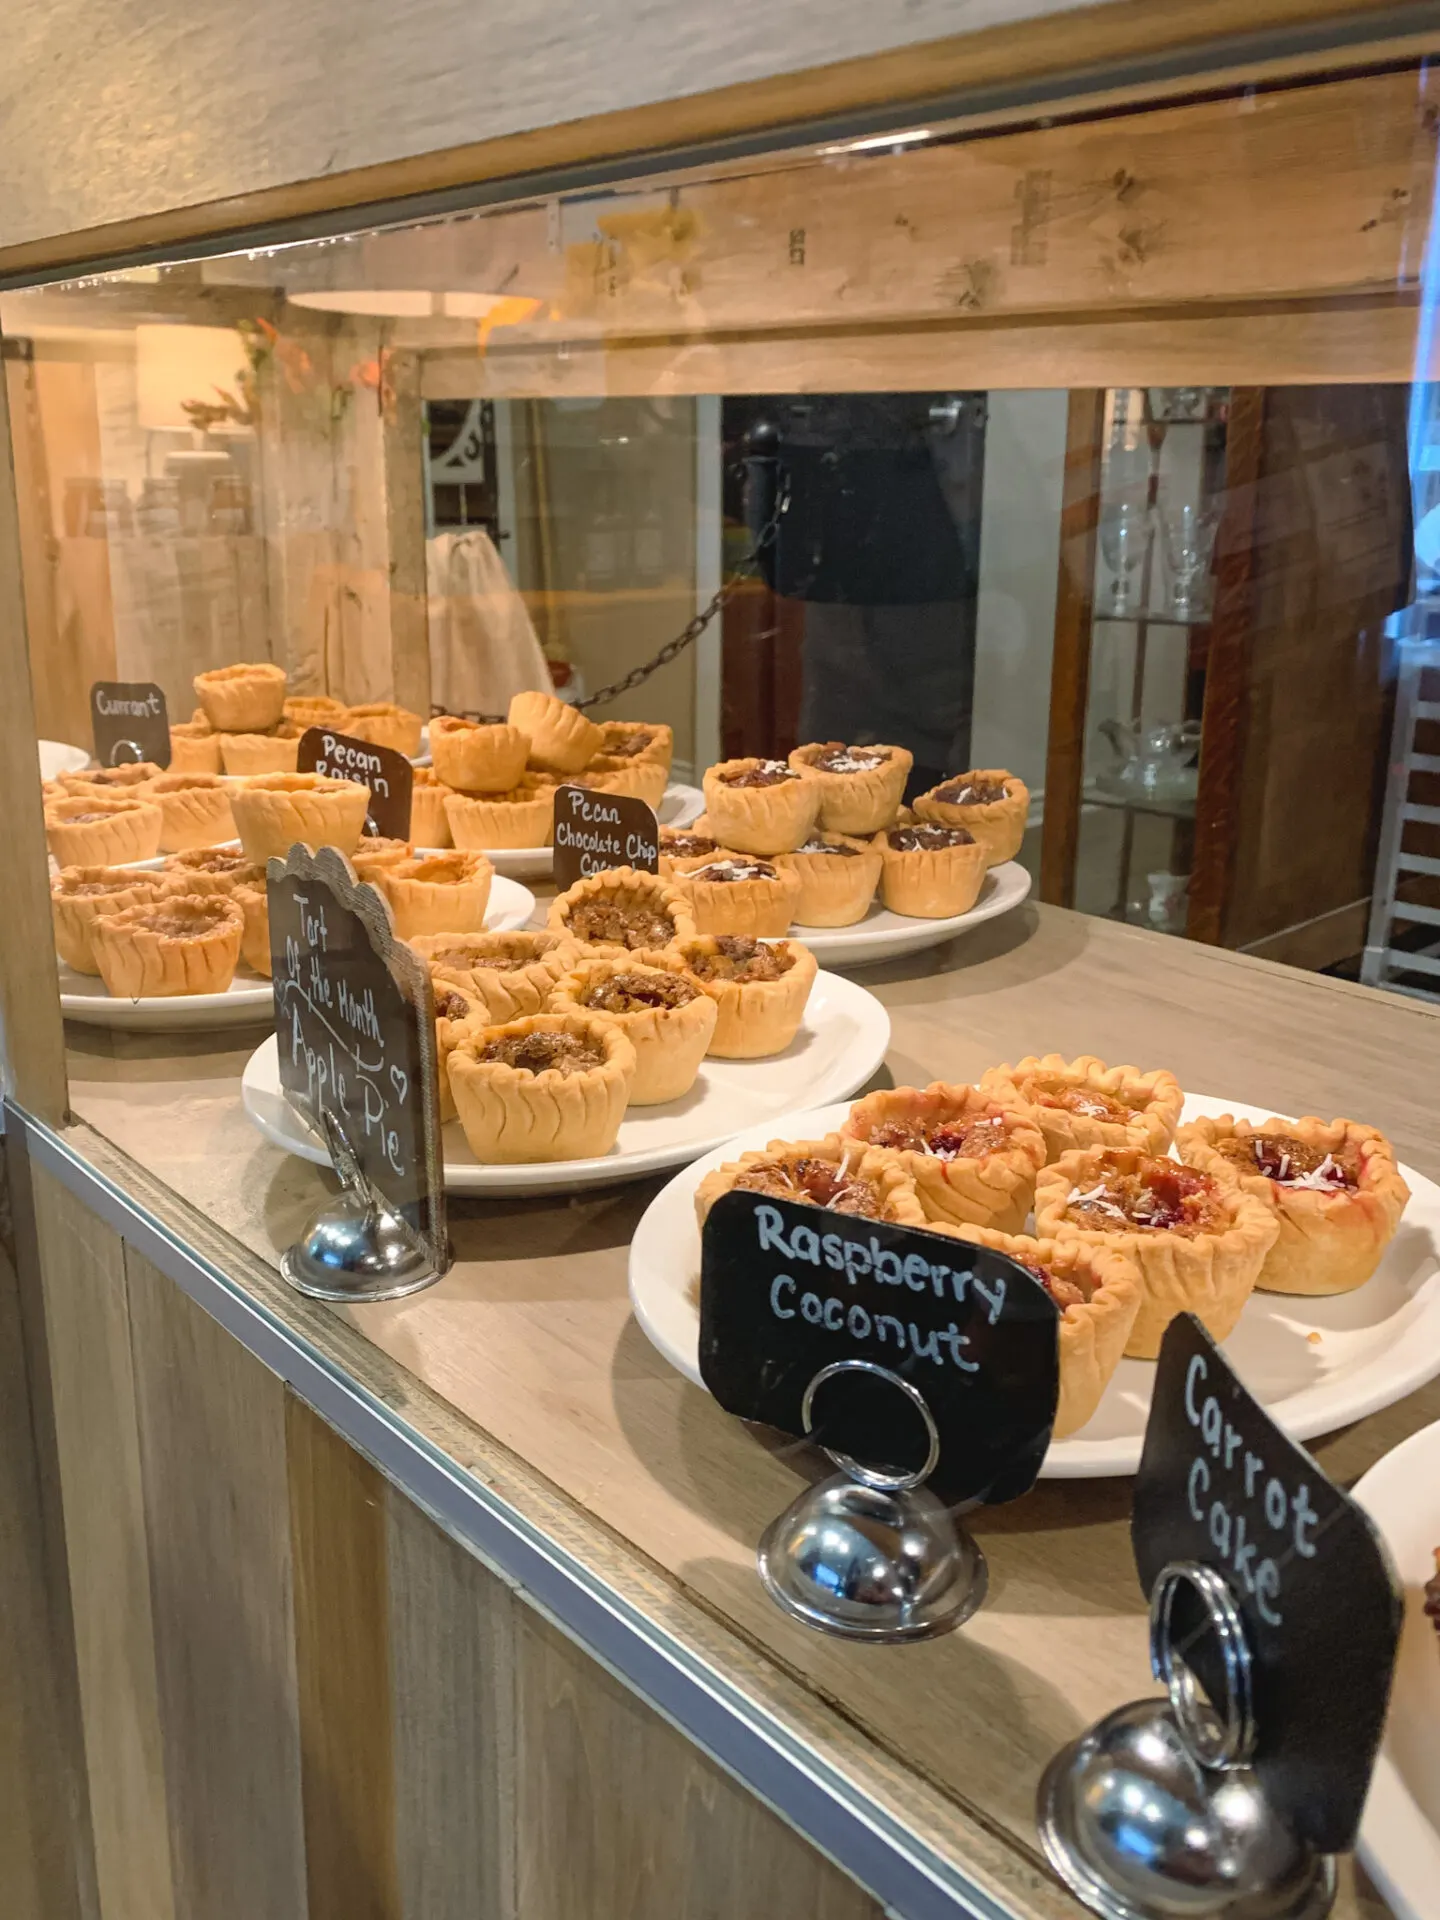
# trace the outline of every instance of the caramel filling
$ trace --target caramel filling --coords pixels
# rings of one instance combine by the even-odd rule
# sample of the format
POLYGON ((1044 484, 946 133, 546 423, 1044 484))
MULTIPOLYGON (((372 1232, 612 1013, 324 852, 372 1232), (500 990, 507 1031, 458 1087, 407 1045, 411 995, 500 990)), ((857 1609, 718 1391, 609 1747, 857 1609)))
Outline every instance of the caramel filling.
POLYGON ((489 1043, 477 1056, 483 1061, 501 1063, 531 1074, 555 1071, 567 1076, 591 1070, 605 1063, 603 1051, 595 1042, 567 1033, 541 1030, 522 1035, 507 1036, 489 1043))
POLYGON ((846 1160, 837 1165, 817 1157, 803 1156, 771 1160, 740 1175, 734 1183, 736 1189, 823 1207, 839 1212, 876 1219, 883 1218, 883 1203, 877 1183, 849 1172, 846 1160))
POLYGON ((567 923, 571 932, 582 941, 623 946, 632 951, 667 946, 675 937, 675 925, 668 912, 637 897, 625 900, 602 896, 578 901, 569 911, 567 923))
POLYGON ((868 1137, 872 1145, 893 1150, 923 1153, 946 1162, 961 1159, 981 1159, 1008 1146, 1007 1130, 999 1119, 983 1117, 971 1119, 959 1116, 927 1127, 918 1122, 888 1121, 873 1129, 868 1137))
POLYGON ((993 804, 1007 797, 1007 788, 1001 783, 983 781, 967 777, 962 777, 936 788, 931 798, 948 805, 960 806, 993 804))
POLYGON ((163 938, 185 939, 203 937, 227 924, 229 917, 222 907, 187 906, 177 903, 170 906, 138 911, 135 919, 130 924, 154 933, 163 938))
POLYGON ((1036 1078, 1027 1082, 1021 1089, 1023 1096, 1032 1104, 1048 1108, 1064 1110, 1107 1123, 1128 1124, 1134 1120, 1135 1110, 1119 1099, 1088 1087, 1071 1085, 1059 1080, 1044 1080, 1036 1078))
POLYGON ((584 990, 582 998, 585 1005, 598 1012, 616 1014, 662 1009, 676 1009, 687 1005, 697 997, 697 989, 682 977, 658 972, 627 971, 613 975, 584 990))
POLYGON ((1227 1223, 1217 1184, 1209 1175, 1167 1159, 1138 1155, 1134 1172, 1106 1166, 1090 1189, 1072 1188, 1067 1200, 1067 1215, 1078 1223, 1108 1230, 1136 1230, 1146 1232, 1172 1232, 1187 1237, 1224 1230, 1227 1223))
POLYGON ((736 789, 764 788, 799 779, 800 775, 786 763, 778 760, 762 760, 756 766, 740 772, 721 776, 723 784, 736 789))
POLYGON ((964 828, 927 825, 903 826, 892 829, 887 834, 888 845, 897 852, 935 850, 973 844, 973 836, 964 828))
POLYGON ((1292 1136, 1277 1134, 1257 1134, 1232 1137, 1216 1145, 1221 1155, 1244 1172, 1258 1173, 1281 1186, 1323 1192, 1353 1191, 1359 1184, 1359 1170, 1345 1154, 1338 1156, 1328 1150, 1307 1144, 1292 1136))
POLYGON ((686 961, 689 970, 703 980, 731 981, 743 984, 776 981, 794 965, 793 955, 786 949, 770 946, 750 936, 729 935, 716 937, 713 951, 688 951, 686 961))
POLYGON ((831 742, 820 753, 812 758, 810 763, 817 771, 840 774, 858 773, 871 770, 889 760, 889 752, 883 749, 849 746, 831 742))

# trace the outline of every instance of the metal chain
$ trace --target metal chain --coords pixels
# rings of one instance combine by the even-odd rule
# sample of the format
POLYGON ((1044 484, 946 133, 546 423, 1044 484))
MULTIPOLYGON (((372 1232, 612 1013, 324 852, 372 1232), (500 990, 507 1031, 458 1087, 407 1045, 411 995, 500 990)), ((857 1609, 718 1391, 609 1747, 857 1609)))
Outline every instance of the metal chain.
MULTIPOLYGON (((736 570, 722 584, 704 607, 648 661, 628 672, 623 678, 569 704, 581 712, 610 701, 635 689, 693 645, 707 630, 742 583, 754 571, 763 552, 774 537, 789 504, 789 484, 781 484, 774 509, 736 570)), ((460 710, 458 716, 484 724, 503 724, 507 716, 460 710)), ((456 711, 432 705, 432 718, 456 711)))

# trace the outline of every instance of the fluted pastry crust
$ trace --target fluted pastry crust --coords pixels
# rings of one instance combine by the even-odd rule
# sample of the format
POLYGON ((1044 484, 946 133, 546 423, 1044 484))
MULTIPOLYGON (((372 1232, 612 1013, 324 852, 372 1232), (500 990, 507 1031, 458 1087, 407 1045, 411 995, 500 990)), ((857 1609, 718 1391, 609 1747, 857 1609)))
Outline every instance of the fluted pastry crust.
POLYGON ((419 753, 424 723, 420 715, 391 702, 360 703, 347 709, 342 730, 352 737, 379 746, 387 747, 410 758, 419 753))
POLYGON ((680 888, 652 874, 628 867, 617 867, 585 877, 552 900, 546 921, 551 930, 568 934, 596 952, 633 953, 645 948, 656 948, 693 937, 697 930, 689 903, 680 888), (571 923, 579 909, 602 912, 611 907, 632 923, 614 935, 586 932, 571 923), (672 930, 667 938, 659 937, 661 930, 643 925, 646 916, 667 920, 672 930))
POLYGON ((530 747, 529 737, 515 726, 504 724, 483 724, 452 715, 439 715, 430 721, 430 749, 435 775, 449 787, 470 792, 507 793, 522 782, 530 747))
POLYGON ((1312 1296, 1329 1295, 1356 1289, 1372 1276, 1396 1230, 1410 1195, 1387 1137, 1374 1128, 1341 1118, 1328 1123, 1311 1115, 1291 1121, 1270 1118, 1257 1127, 1228 1115, 1182 1124, 1174 1140, 1184 1162, 1211 1173, 1227 1167, 1244 1190, 1272 1208, 1279 1231, 1255 1284, 1265 1291, 1312 1296), (1355 1184, 1324 1190, 1272 1178, 1221 1151, 1229 1143, 1247 1143, 1260 1135, 1290 1139, 1353 1170, 1355 1184))
POLYGON ((457 1112, 448 1072, 449 1057, 462 1038, 492 1023, 481 1000, 465 982, 432 970, 431 979, 435 1016, 439 1110, 442 1123, 457 1118, 457 1112))
POLYGON ((429 966, 433 976, 457 981, 475 995, 485 1014, 486 1024, 499 1025, 546 1010, 554 987, 582 956, 578 942, 550 930, 526 930, 465 935, 437 934, 420 936, 409 942, 429 966))
POLYGON ((987 864, 993 866, 1015 858, 1022 844, 1029 807, 1029 792, 1023 781, 1004 769, 974 770, 949 778, 913 801, 913 811, 919 819, 943 825, 965 827, 986 850, 987 864), (939 797, 948 789, 963 787, 965 783, 1004 787, 1004 797, 996 800, 961 803, 939 797))
POLYGON ((579 783, 597 790, 641 799, 654 810, 658 811, 668 783, 668 770, 661 761, 642 758, 632 760, 618 760, 602 755, 589 762, 577 779, 579 783))
POLYGON ((419 934, 482 932, 495 868, 482 852, 452 850, 441 853, 414 857, 380 868, 371 879, 389 902, 398 937, 407 940, 419 934))
POLYGON ((242 909, 227 895, 168 894, 157 900, 96 918, 91 931, 96 960, 109 995, 118 998, 172 997, 222 993, 229 987, 239 958, 243 927, 242 909))
POLYGON ((749 1150, 704 1177, 695 1192, 696 1217, 702 1229, 712 1207, 724 1193, 734 1190, 745 1176, 766 1171, 777 1162, 820 1161, 835 1169, 840 1179, 852 1178, 870 1184, 878 1195, 878 1210, 876 1214, 856 1213, 858 1218, 876 1217, 897 1224, 922 1227, 928 1224, 909 1176, 898 1165, 832 1133, 821 1140, 801 1141, 771 1140, 763 1150, 749 1150))
POLYGON ((86 867, 76 866, 63 868, 51 885, 52 918, 57 952, 61 960, 77 972, 94 976, 100 972, 91 941, 92 924, 98 915, 118 913, 127 908, 157 900, 167 891, 166 876, 158 872, 107 866, 86 867))
POLYGON ((165 773, 150 781, 144 789, 145 798, 159 807, 163 818, 158 846, 162 852, 171 853, 212 846, 235 837, 235 830, 228 790, 219 776, 212 774, 165 773))
POLYGON ((579 772, 603 747, 604 731, 571 705, 550 694, 533 691, 515 694, 508 709, 508 723, 529 738, 529 761, 532 766, 563 774, 579 772))
POLYGON ((348 710, 343 703, 327 695, 295 695, 287 698, 283 704, 282 719, 302 733, 313 726, 340 732, 348 710))
POLYGON ((890 845, 888 830, 875 834, 872 844, 882 857, 881 896, 886 908, 904 916, 924 918, 946 918, 968 912, 978 897, 987 869, 985 848, 977 841, 930 848, 898 849, 890 845))
POLYGON ((171 757, 169 771, 173 773, 221 773, 223 769, 221 736, 212 729, 207 721, 200 724, 191 722, 179 723, 170 727, 171 757))
POLYGON ((60 867, 121 865, 154 857, 158 850, 162 823, 161 808, 146 799, 116 797, 108 793, 75 795, 45 808, 47 846, 60 867))
POLYGON ((902 747, 885 744, 855 748, 853 752, 859 759, 878 752, 887 756, 876 766, 858 766, 850 771, 829 771, 816 766, 817 759, 843 747, 843 742, 812 742, 796 748, 789 755, 789 764, 816 782, 819 790, 818 825, 826 832, 868 837, 893 822, 902 801, 905 787, 913 762, 913 755, 902 747))
POLYGON ((793 920, 799 927, 837 927, 854 925, 865 917, 871 907, 881 875, 883 859, 871 843, 828 832, 822 836, 831 848, 848 847, 852 852, 812 851, 807 847, 775 858, 776 867, 793 872, 801 887, 793 909, 793 920))
POLYGON ((445 805, 449 790, 431 767, 414 769, 411 806, 410 835, 412 843, 418 847, 444 849, 454 844, 445 805))
POLYGON ((449 1078, 460 1122, 475 1158, 483 1163, 551 1162, 605 1156, 613 1147, 625 1110, 635 1070, 634 1049, 617 1024, 581 1013, 531 1015, 501 1026, 482 1027, 465 1036, 449 1056, 449 1078), (553 1069, 534 1074, 501 1061, 486 1061, 477 1056, 492 1043, 539 1033, 567 1034, 596 1045, 601 1063, 578 1072, 563 1073, 553 1069))
POLYGON ((230 798, 237 833, 248 859, 261 863, 271 857, 284 858, 296 842, 315 848, 330 844, 346 855, 353 852, 362 831, 369 804, 368 787, 314 773, 262 775, 232 789, 230 798))
POLYGON ((231 896, 239 907, 243 917, 241 944, 241 959, 248 968, 265 978, 272 978, 272 961, 268 912, 268 888, 262 871, 260 878, 248 877, 235 879, 231 884, 231 896))
POLYGON ((908 1087, 878 1090, 855 1103, 841 1131, 844 1136, 895 1159, 911 1177, 927 1219, 986 1227, 1009 1233, 1021 1232, 1034 1203, 1036 1176, 1045 1162, 1045 1142, 1030 1114, 973 1086, 936 1082, 923 1089, 908 1087), (898 1146, 884 1137, 902 1128, 935 1137, 941 1152, 898 1146), (986 1134, 995 1142, 984 1151, 945 1152, 961 1145, 968 1133, 972 1147, 987 1147, 986 1134))
POLYGON ((765 856, 795 850, 809 835, 815 826, 820 802, 820 785, 807 777, 783 778, 771 785, 736 786, 735 778, 788 764, 749 757, 722 762, 707 769, 702 780, 710 835, 739 851, 765 856))
POLYGON ((673 730, 668 724, 651 722, 616 721, 599 722, 603 738, 596 760, 652 760, 662 763, 668 776, 673 760, 673 730))
POLYGON ((360 878, 372 881, 377 873, 415 857, 415 845, 409 841, 370 835, 362 833, 350 860, 360 878))
POLYGON ((691 972, 717 1007, 717 1020, 707 1051, 715 1058, 753 1059, 773 1056, 789 1046, 799 1029, 818 969, 813 952, 795 940, 770 942, 773 952, 787 963, 777 979, 748 981, 706 976, 705 961, 721 950, 720 936, 700 935, 676 942, 667 954, 642 953, 639 957, 648 964, 676 965, 691 972))
POLYGON ((124 763, 111 767, 92 767, 73 772, 61 772, 56 783, 63 793, 74 796, 99 794, 109 797, 139 797, 140 790, 165 770, 149 761, 124 763))
POLYGON ((456 848, 480 850, 489 849, 538 848, 549 845, 553 832, 555 783, 549 778, 527 775, 517 788, 501 795, 448 792, 443 802, 452 840, 456 848))
POLYGON ((616 1023, 634 1048, 637 1065, 628 1100, 632 1106, 661 1104, 684 1096, 692 1087, 716 1026, 717 1008, 698 980, 678 968, 652 966, 632 953, 621 956, 589 956, 578 958, 572 970, 558 981, 550 996, 549 1011, 562 1013, 579 1010, 616 1023), (617 979, 684 982, 694 996, 679 1006, 648 1006, 620 1012, 590 1005, 590 995, 617 979))
POLYGON ((1015 1066, 1004 1065, 987 1070, 979 1084, 986 1090, 1008 1093, 1033 1109, 1035 1120, 1047 1142, 1047 1157, 1053 1161, 1065 1152, 1093 1146, 1141 1148, 1159 1154, 1168 1151, 1180 1119, 1184 1096, 1175 1075, 1164 1069, 1143 1072, 1130 1065, 1110 1067, 1096 1056, 1080 1056, 1070 1062, 1056 1052, 1042 1057, 1026 1056, 1015 1066), (1105 1113, 1108 1106, 1119 1106, 1129 1117, 1105 1113), (1087 1095, 1096 1111, 1083 1111, 1087 1095))
POLYGON ((674 865, 671 882, 688 900, 697 931, 715 935, 742 934, 758 937, 782 937, 794 921, 802 885, 797 874, 773 861, 762 860, 759 856, 737 854, 724 859, 674 865), (764 871, 752 877, 725 879, 711 877, 735 865, 763 867, 764 871))
POLYGON ((284 723, 269 732, 229 732, 218 735, 224 771, 228 775, 248 778, 271 773, 292 773, 297 770, 299 744, 303 729, 284 723))
POLYGON ((264 733, 279 723, 283 714, 287 678, 284 669, 272 663, 241 663, 204 672, 194 677, 194 691, 207 720, 217 732, 264 733))

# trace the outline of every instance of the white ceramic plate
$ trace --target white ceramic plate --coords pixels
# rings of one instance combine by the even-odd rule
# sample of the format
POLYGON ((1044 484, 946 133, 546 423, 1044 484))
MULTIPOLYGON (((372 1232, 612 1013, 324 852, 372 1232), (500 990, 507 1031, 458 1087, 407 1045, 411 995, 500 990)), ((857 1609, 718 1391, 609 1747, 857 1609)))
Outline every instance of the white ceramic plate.
MULTIPOLYGON (((1255 1292, 1225 1346, 1227 1357, 1276 1420, 1298 1441, 1333 1430, 1401 1398, 1440 1372, 1440 1187, 1405 1167, 1412 1197, 1398 1232, 1373 1279, 1352 1293, 1318 1300, 1255 1292)), ((764 1147, 776 1130, 755 1126, 674 1177, 647 1209, 635 1231, 630 1256, 630 1293, 637 1320, 660 1352, 698 1385, 700 1237, 693 1210, 693 1192, 705 1174, 745 1149, 764 1147)), ((1052 1443, 1041 1473, 1044 1478, 1097 1477, 1130 1474, 1138 1469, 1155 1370, 1151 1361, 1123 1359, 1096 1413, 1079 1434, 1052 1443)), ((847 1109, 839 1105, 788 1116, 788 1138, 818 1138, 839 1126, 847 1109)), ((1228 1112, 1257 1124, 1270 1116, 1266 1110, 1193 1094, 1185 1099, 1185 1120, 1228 1112)))
POLYGON ((45 781, 55 780, 60 774, 78 772, 90 764, 91 756, 86 749, 66 743, 42 739, 37 742, 41 778, 45 781))
POLYGON ((1031 890, 1031 875, 1017 862, 1007 862, 988 871, 977 902, 967 913, 940 919, 925 919, 903 916, 882 907, 877 900, 863 921, 844 928, 813 928, 797 923, 790 931, 814 952, 821 964, 848 967, 866 965, 938 945, 1022 904, 1031 890))
MULTIPOLYGON (((552 848, 548 845, 538 847, 486 850, 498 873, 522 877, 548 877, 552 871, 552 848)), ((661 825, 679 828, 690 824, 704 809, 703 795, 697 787, 671 782, 663 796, 657 817, 661 825)))
POLYGON ((1358 1851, 1398 1920, 1434 1920, 1440 1881, 1440 1639, 1423 1613, 1423 1585, 1435 1572, 1433 1549, 1440 1544, 1440 1422, 1411 1436, 1376 1464, 1353 1490, 1381 1533, 1405 1588, 1405 1616, 1387 1723, 1362 1822, 1358 1851))
MULTIPOLYGON (((739 1130, 758 1130, 767 1138, 799 1100, 848 1096, 867 1081, 882 1061, 889 1044, 889 1017, 881 1003, 854 982, 820 971, 797 1039, 781 1055, 758 1061, 705 1060, 694 1089, 680 1101, 629 1111, 614 1149, 604 1157, 565 1162, 491 1166, 476 1163, 456 1122, 444 1130, 445 1182, 449 1191, 466 1194, 529 1195, 575 1191, 627 1180, 676 1166, 719 1147, 739 1130)), ((273 1035, 248 1061, 241 1085, 246 1114, 271 1143, 318 1164, 328 1164, 326 1151, 283 1097, 273 1035)))
MULTIPOLYGON (((248 973, 236 977, 224 994, 156 997, 135 1000, 111 998, 98 977, 79 974, 62 963, 59 967, 61 1008, 65 1017, 85 1024, 148 1031, 219 1028, 270 1022, 274 1004, 271 983, 248 973)), ((534 911, 534 894, 516 882, 497 875, 493 882, 486 917, 487 931, 510 931, 525 926, 534 911)), ((142 867, 159 867, 161 860, 133 864, 142 867)))

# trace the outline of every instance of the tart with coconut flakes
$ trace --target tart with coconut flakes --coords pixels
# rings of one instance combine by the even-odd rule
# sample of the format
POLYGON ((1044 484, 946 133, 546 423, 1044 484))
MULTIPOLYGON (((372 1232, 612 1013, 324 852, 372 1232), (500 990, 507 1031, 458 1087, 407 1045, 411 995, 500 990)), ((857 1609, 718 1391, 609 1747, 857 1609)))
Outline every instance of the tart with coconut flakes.
POLYGON ((690 906, 679 888, 656 875, 628 867, 617 867, 582 878, 550 903, 548 927, 598 951, 621 953, 665 948, 675 941, 691 938, 697 930, 690 906))
POLYGON ((145 798, 159 807, 163 818, 158 846, 163 853, 172 853, 209 847, 233 838, 235 830, 227 788, 218 775, 174 772, 157 776, 144 787, 145 798))
POLYGON ((172 894, 94 919, 92 941, 97 964, 108 993, 117 998, 173 997, 224 993, 231 983, 239 958, 244 921, 240 907, 226 894, 191 895, 172 894))
POLYGON ((800 889, 792 917, 799 926, 826 927, 850 926, 863 919, 871 907, 883 865, 882 857, 872 844, 833 833, 817 831, 792 853, 775 857, 776 867, 795 873, 800 889))
POLYGON ((444 933, 477 933, 483 930, 494 873, 492 863, 480 852, 452 850, 407 858, 374 870, 369 878, 389 903, 397 935, 406 941, 417 935, 444 933))
POLYGON ((458 716, 441 714, 430 722, 430 749, 435 777, 451 788, 478 793, 505 793, 515 788, 523 778, 531 743, 526 734, 513 725, 477 722, 458 716))
POLYGON ((552 694, 533 691, 515 694, 508 709, 508 723, 529 738, 529 765, 561 775, 577 773, 603 748, 604 731, 572 706, 552 694))
POLYGON ((460 1123, 476 1159, 483 1163, 551 1162, 603 1156, 613 1147, 628 1101, 636 1065, 633 1046, 616 1023, 586 1013, 533 1015, 504 1025, 477 1028, 461 1038, 448 1058, 448 1073, 460 1123))
POLYGON ((820 1141, 771 1141, 764 1150, 751 1150, 705 1176, 694 1195, 697 1218, 702 1228, 711 1208, 724 1192, 749 1192, 865 1218, 918 1227, 928 1224, 908 1175, 893 1162, 833 1133, 820 1141))
POLYGON ((732 857, 733 850, 723 848, 714 838, 692 826, 687 828, 660 827, 658 834, 658 867, 661 877, 669 879, 687 866, 704 864, 714 857, 732 857))
POLYGON ((778 863, 742 853, 729 853, 696 863, 683 863, 673 874, 672 883, 690 903, 697 931, 713 934, 743 934, 755 937, 778 937, 785 934, 794 920, 801 890, 798 876, 778 863))
POLYGON ((143 798, 123 798, 106 793, 78 794, 47 806, 44 815, 47 844, 59 867, 122 865, 151 858, 157 853, 163 818, 159 807, 143 798))
POLYGON ((1312 1116, 1290 1121, 1272 1118, 1255 1127, 1226 1115, 1185 1124, 1177 1132, 1175 1145, 1185 1163, 1213 1172, 1225 1167, 1237 1177, 1243 1190, 1270 1206, 1278 1222, 1278 1237, 1267 1255, 1256 1285, 1266 1291, 1315 1296, 1351 1291, 1370 1278, 1394 1235, 1410 1195, 1387 1139, 1375 1129, 1343 1119, 1326 1122, 1312 1116))
POLYGON ((1208 1172, 1141 1151, 1095 1148, 1065 1153, 1038 1175, 1035 1208, 1037 1236, 1111 1246, 1133 1260, 1142 1275, 1144 1296, 1125 1351, 1134 1357, 1154 1359, 1170 1321, 1181 1311, 1194 1312, 1218 1343, 1232 1333, 1279 1229, 1272 1208, 1243 1190, 1232 1172, 1208 1172))
POLYGON ((773 1056, 788 1047, 798 1032, 817 973, 816 956, 807 948, 793 940, 763 941, 744 935, 701 935, 677 942, 669 956, 646 954, 640 957, 653 964, 673 964, 686 970, 716 1004, 717 1018, 707 1051, 716 1058, 752 1059, 773 1056))
POLYGON ((94 976, 100 972, 91 940, 92 924, 101 913, 119 913, 127 908, 155 901, 170 889, 163 873, 120 867, 74 867, 63 868, 51 885, 51 900, 56 949, 61 960, 78 972, 94 976))
POLYGON ((1095 1056, 1081 1056, 1070 1062, 1056 1052, 1042 1057, 1026 1056, 1014 1067, 1006 1065, 988 1070, 981 1079, 982 1088, 1011 1097, 1032 1108, 1052 1161, 1065 1152, 1093 1146, 1142 1148, 1161 1154, 1169 1148, 1179 1122, 1184 1096, 1177 1080, 1168 1070, 1141 1071, 1130 1065, 1110 1067, 1095 1056))
POLYGON ((911 1177, 928 1219, 1020 1232, 1034 1203, 1036 1177, 1045 1160, 1045 1141, 1027 1112, 970 1086, 937 1082, 922 1090, 910 1087, 879 1090, 853 1105, 841 1134, 873 1149, 893 1156, 911 1177))
POLYGON ((951 778, 915 799, 912 812, 920 819, 940 824, 965 828, 985 849, 988 864, 992 866, 1014 858, 1021 848, 1029 806, 1029 792, 1022 780, 1002 769, 971 771, 951 778))
POLYGON ((876 835, 871 843, 882 859, 881 894, 886 908, 905 917, 946 918, 968 912, 978 897, 986 872, 985 851, 966 830, 926 822, 902 822, 876 835))
POLYGON ((818 785, 785 761, 749 757, 722 762, 705 770, 703 782, 708 832, 739 852, 763 856, 792 851, 808 838, 816 823, 820 797, 818 785))
POLYGON ((656 1105, 683 1097, 693 1085, 716 1025, 717 1008, 698 980, 678 967, 654 966, 629 955, 579 957, 572 971, 558 982, 551 995, 549 1010, 556 1013, 583 1012, 615 1021, 635 1049, 636 1067, 629 1097, 631 1105, 656 1105))
POLYGON ((462 935, 441 934, 418 937, 409 943, 426 962, 432 975, 458 982, 476 996, 485 1013, 487 1024, 500 1024, 546 1010, 555 986, 580 958, 580 947, 567 936, 548 931, 523 930, 462 935))
POLYGON ((914 760, 909 750, 893 745, 848 745, 837 741, 800 746, 789 754, 789 765, 814 780, 819 791, 818 825, 827 832, 868 837, 894 822, 914 760))

